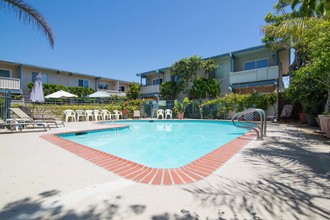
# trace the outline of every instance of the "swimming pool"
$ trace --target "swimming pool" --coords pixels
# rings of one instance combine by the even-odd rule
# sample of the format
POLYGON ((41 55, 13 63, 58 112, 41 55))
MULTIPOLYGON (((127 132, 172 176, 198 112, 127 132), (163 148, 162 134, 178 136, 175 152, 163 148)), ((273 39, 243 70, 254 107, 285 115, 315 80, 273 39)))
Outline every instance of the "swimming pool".
POLYGON ((142 165, 146 167, 168 169, 182 167, 220 147, 247 132, 247 130, 233 126, 231 122, 219 121, 193 120, 154 120, 156 121, 141 120, 135 121, 130 120, 128 121, 119 121, 115 124, 128 124, 130 127, 118 129, 109 129, 76 133, 58 134, 59 137, 72 141, 77 143, 142 165))

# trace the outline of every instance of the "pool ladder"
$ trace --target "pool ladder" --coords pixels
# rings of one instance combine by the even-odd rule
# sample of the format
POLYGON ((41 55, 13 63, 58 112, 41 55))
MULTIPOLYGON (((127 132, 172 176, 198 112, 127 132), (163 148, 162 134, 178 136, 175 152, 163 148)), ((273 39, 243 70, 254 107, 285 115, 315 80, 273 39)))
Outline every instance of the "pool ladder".
POLYGON ((262 140, 266 135, 266 115, 264 110, 255 108, 251 108, 246 110, 235 114, 232 118, 232 122, 236 127, 240 127, 244 128, 253 129, 257 134, 257 140, 262 140), (260 118, 260 126, 257 126, 247 125, 247 123, 244 124, 240 122, 243 116, 248 114, 255 113, 255 112, 259 114, 260 118))

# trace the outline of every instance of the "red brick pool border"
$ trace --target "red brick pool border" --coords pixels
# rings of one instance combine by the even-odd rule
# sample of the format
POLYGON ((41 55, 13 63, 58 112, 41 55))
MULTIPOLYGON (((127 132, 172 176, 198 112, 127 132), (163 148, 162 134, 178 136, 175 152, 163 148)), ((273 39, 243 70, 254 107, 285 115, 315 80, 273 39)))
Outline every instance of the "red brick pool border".
MULTIPOLYGON (((40 137, 89 161, 124 178, 141 183, 156 185, 175 185, 191 183, 203 179, 211 174, 237 153, 248 143, 257 136, 252 132, 247 132, 247 133, 218 148, 194 161, 180 168, 166 169, 151 168, 142 165, 92 148, 61 138, 54 134, 45 134, 40 137)), ((100 129, 95 129, 79 131, 72 131, 66 133, 79 132, 83 132, 99 130, 103 130, 104 128, 100 129)), ((119 128, 124 126, 118 126, 119 128)))

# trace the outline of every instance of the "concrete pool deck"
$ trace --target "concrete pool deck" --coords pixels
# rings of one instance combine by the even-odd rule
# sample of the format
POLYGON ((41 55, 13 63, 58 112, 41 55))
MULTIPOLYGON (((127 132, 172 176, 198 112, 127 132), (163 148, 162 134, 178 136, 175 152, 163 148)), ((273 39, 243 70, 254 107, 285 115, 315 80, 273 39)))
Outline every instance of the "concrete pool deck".
POLYGON ((39 136, 46 134, 97 128, 106 126, 90 122, 66 123, 66 127, 55 128, 46 132, 28 132, 9 134, 0 134, 0 170, 0 219, 152 219, 156 220, 171 219, 232 219, 328 219, 330 212, 330 140, 311 129, 301 125, 276 124, 272 123, 268 124, 268 136, 262 141, 252 141, 233 157, 213 173, 201 180, 189 184, 165 186, 161 185, 149 185, 128 180, 123 178, 45 140, 39 136))

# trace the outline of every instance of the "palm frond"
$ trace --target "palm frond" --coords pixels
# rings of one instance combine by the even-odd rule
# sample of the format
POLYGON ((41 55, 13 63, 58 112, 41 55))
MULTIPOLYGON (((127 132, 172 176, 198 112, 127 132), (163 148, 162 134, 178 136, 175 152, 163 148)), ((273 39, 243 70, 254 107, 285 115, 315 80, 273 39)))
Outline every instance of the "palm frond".
POLYGON ((0 0, 0 7, 7 8, 8 8, 17 15, 18 19, 21 21, 27 22, 35 26, 36 28, 44 33, 48 39, 49 43, 52 48, 54 47, 54 38, 53 34, 49 25, 45 19, 40 12, 32 7, 28 4, 22 0, 0 0))

